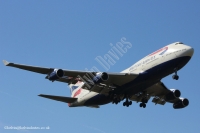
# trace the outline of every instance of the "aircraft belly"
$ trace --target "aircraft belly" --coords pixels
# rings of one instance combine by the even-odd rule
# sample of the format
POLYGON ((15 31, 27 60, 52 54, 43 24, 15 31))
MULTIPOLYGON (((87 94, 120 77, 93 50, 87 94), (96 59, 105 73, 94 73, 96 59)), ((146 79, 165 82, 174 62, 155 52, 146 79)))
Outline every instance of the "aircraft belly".
POLYGON ((86 106, 97 105, 101 105, 106 104, 110 102, 111 102, 110 98, 107 96, 103 94, 98 94, 92 97, 86 101, 85 101, 84 105, 86 106))

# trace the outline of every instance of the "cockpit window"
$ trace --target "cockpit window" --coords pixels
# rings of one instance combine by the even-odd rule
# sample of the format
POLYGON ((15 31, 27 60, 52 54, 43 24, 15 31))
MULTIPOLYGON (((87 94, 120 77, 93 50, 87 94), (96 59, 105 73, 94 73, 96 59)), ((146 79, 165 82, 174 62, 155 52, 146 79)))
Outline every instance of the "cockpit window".
POLYGON ((184 44, 181 42, 176 42, 175 45, 180 44, 184 44))

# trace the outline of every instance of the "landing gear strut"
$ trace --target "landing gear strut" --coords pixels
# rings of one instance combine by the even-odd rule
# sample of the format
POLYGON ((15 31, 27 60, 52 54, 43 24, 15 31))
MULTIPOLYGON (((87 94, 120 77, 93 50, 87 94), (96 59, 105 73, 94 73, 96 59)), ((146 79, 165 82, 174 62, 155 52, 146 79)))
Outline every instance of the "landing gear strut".
POLYGON ((129 105, 132 105, 132 101, 129 101, 127 96, 126 95, 126 100, 123 104, 123 106, 125 106, 129 107, 129 105))
POLYGON ((110 94, 110 99, 111 97, 112 101, 113 104, 117 104, 121 101, 119 96, 115 94, 110 94))
POLYGON ((177 69, 175 67, 175 75, 174 75, 171 77, 175 80, 178 80, 179 78, 179 76, 177 74, 177 69))
POLYGON ((140 107, 146 108, 146 103, 149 101, 146 99, 142 99, 142 102, 140 103, 140 107))

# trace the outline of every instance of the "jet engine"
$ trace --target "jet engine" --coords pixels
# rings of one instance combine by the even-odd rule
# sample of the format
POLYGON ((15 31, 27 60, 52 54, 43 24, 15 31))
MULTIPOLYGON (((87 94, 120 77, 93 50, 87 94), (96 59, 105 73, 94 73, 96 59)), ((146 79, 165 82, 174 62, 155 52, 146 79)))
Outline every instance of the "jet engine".
POLYGON ((48 79, 51 81, 54 81, 64 76, 64 71, 61 69, 53 69, 55 70, 48 75, 48 79))
POLYGON ((93 82, 96 84, 100 83, 104 81, 107 81, 109 78, 108 74, 106 72, 100 73, 101 72, 97 73, 96 74, 93 78, 93 82))
POLYGON ((173 108, 176 109, 180 109, 185 107, 189 105, 189 100, 186 98, 179 98, 179 101, 173 104, 173 108))
POLYGON ((173 99, 178 98, 181 96, 181 92, 178 90, 174 89, 170 89, 171 92, 167 94, 165 98, 167 102, 168 101, 173 100, 173 99))

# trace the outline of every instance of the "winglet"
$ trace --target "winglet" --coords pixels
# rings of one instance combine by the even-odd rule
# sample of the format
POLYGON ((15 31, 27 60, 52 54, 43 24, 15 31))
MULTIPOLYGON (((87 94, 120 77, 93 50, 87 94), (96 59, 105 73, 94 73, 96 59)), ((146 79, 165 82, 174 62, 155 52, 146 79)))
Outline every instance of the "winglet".
POLYGON ((4 65, 7 66, 9 65, 9 62, 5 60, 3 60, 4 65))

